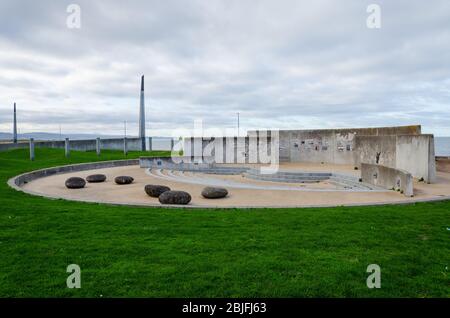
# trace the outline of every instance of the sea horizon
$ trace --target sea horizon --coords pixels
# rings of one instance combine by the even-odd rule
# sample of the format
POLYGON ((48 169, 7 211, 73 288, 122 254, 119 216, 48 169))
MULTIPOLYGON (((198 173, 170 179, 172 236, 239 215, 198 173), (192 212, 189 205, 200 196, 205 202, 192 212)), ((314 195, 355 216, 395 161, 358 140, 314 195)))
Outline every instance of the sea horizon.
POLYGON ((435 137, 435 155, 438 156, 450 156, 450 137, 435 137))

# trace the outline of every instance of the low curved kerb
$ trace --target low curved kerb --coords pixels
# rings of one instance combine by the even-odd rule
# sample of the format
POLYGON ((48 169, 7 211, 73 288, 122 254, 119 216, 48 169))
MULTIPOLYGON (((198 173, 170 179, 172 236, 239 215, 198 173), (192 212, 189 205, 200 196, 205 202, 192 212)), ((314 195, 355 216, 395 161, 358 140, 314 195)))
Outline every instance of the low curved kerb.
MULTIPOLYGON (((131 169, 135 166, 139 166, 139 159, 125 160, 108 161, 85 163, 68 165, 48 168, 33 171, 21 174, 8 180, 8 185, 14 189, 29 194, 52 199, 62 199, 72 201, 98 203, 116 205, 150 207, 179 208, 235 208, 271 208, 269 207, 280 208, 284 206, 267 204, 263 206, 259 205, 241 205, 238 203, 234 205, 216 205, 214 202, 209 205, 191 204, 185 206, 173 205, 161 205, 158 203, 143 203, 138 201, 134 202, 121 202, 110 200, 98 200, 91 198, 70 198, 52 195, 40 192, 35 192, 27 187, 23 187, 24 184, 42 178, 61 174, 108 168, 132 166, 131 169)), ((348 202, 337 205, 341 206, 356 206, 375 205, 398 204, 405 204, 418 202, 448 200, 450 196, 444 195, 440 197, 428 198, 410 198, 406 201, 402 200, 373 202, 369 203, 359 202, 348 202)), ((337 204, 327 204, 323 202, 318 204, 307 204, 291 205, 285 206, 286 208, 303 207, 333 207, 337 204)))
POLYGON ((58 174, 89 170, 96 169, 117 167, 135 165, 139 165, 139 159, 132 159, 130 160, 122 160, 106 161, 86 163, 67 165, 48 168, 27 172, 9 179, 7 183, 11 187, 19 191, 25 191, 20 187, 24 184, 40 178, 41 178, 58 174))

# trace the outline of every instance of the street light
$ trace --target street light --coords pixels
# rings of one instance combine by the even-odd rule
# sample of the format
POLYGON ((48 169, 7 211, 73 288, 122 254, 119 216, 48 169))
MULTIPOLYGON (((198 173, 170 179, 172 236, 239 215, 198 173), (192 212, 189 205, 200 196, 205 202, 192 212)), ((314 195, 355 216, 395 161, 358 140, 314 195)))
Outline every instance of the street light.
POLYGON ((240 114, 241 113, 237 112, 237 131, 238 129, 237 134, 238 138, 240 135, 240 114))

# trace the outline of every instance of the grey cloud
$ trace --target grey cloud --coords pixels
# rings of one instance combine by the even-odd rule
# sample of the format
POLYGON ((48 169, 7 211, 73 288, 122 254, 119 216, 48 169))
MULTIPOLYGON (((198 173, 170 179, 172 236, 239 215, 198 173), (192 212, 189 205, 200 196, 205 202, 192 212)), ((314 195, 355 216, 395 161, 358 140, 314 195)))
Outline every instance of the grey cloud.
POLYGON ((155 133, 183 127, 191 128, 195 119, 202 117, 208 127, 235 127, 237 111, 241 113, 241 122, 244 129, 271 127, 288 128, 313 128, 340 126, 372 126, 422 123, 426 131, 450 136, 449 96, 450 66, 450 4, 447 0, 435 0, 432 4, 421 1, 378 1, 382 10, 382 29, 370 30, 365 27, 367 5, 373 2, 356 0, 337 3, 331 0, 307 1, 239 1, 235 0, 195 1, 76 1, 82 8, 82 29, 68 30, 65 25, 67 1, 4 1, 0 4, 0 128, 8 127, 10 106, 16 100, 20 102, 21 122, 28 129, 49 127, 53 131, 56 122, 92 132, 99 129, 108 133, 119 130, 122 120, 129 120, 130 130, 137 127, 139 75, 146 74, 147 119, 149 128, 155 133))

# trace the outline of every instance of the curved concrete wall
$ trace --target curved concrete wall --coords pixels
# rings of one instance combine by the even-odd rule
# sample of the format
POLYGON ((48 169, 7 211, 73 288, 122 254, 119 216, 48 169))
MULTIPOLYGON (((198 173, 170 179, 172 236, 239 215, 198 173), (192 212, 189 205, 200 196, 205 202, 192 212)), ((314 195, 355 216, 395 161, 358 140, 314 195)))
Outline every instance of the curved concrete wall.
POLYGON ((388 189, 400 191, 406 196, 413 196, 413 180, 412 176, 409 172, 399 169, 392 168, 380 165, 375 164, 371 164, 361 163, 361 177, 363 182, 388 189))
POLYGON ((415 177, 419 179, 423 178, 426 182, 431 183, 435 182, 436 172, 434 145, 434 139, 433 135, 399 135, 395 136, 356 136, 355 141, 355 165, 360 167, 362 163, 375 164, 408 171, 415 177))
POLYGON ((382 127, 370 128, 323 129, 313 130, 279 130, 280 142, 280 162, 305 162, 343 164, 354 164, 355 136, 373 136, 410 135, 419 135, 421 132, 421 125, 414 125, 412 126, 382 127))
MULTIPOLYGON (((185 157, 190 157, 194 160, 202 159, 210 160, 210 162, 225 163, 269 163, 268 158, 276 154, 272 154, 272 138, 269 136, 262 138, 255 136, 248 136, 244 137, 192 137, 184 138, 183 143, 183 149, 185 157)), ((278 160, 278 155, 276 157, 278 160)))
MULTIPOLYGON (((408 171, 415 177, 419 179, 423 178, 426 182, 431 183, 435 182, 436 173, 433 135, 421 135, 421 125, 407 126, 368 128, 333 129, 311 130, 282 130, 278 131, 279 140, 277 157, 279 162, 304 162, 342 164, 353 165, 358 168, 362 163, 377 164, 384 166, 408 171)), ((195 158, 202 158, 202 154, 209 148, 220 149, 222 154, 227 153, 227 144, 231 140, 238 141, 231 152, 233 159, 221 162, 248 163, 259 163, 260 159, 252 161, 252 152, 249 146, 249 138, 255 138, 257 146, 258 154, 261 149, 266 148, 273 158, 274 131, 264 131, 249 131, 247 137, 231 138, 220 137, 212 138, 201 137, 185 139, 184 147, 185 155, 191 155, 195 158), (269 138, 259 138, 262 136, 269 136, 269 138), (213 143, 217 144, 211 148, 213 143)))
MULTIPOLYGON (((278 130, 279 140, 277 158, 280 162, 304 162, 342 164, 355 164, 357 146, 355 142, 357 137, 363 136, 372 137, 378 137, 378 139, 370 139, 378 143, 382 142, 389 144, 394 140, 396 135, 420 135, 421 131, 421 125, 409 126, 365 128, 331 129, 307 130, 278 130)), ((264 148, 273 156, 272 145, 276 143, 271 139, 275 131, 269 131, 261 130, 259 131, 249 131, 247 137, 221 137, 211 138, 207 137, 185 138, 184 143, 184 149, 185 155, 197 157, 201 157, 204 151, 214 142, 221 141, 215 146, 223 149, 222 154, 227 153, 227 144, 233 142, 231 154, 234 156, 233 160, 223 160, 222 162, 233 163, 259 163, 260 159, 255 160, 251 160, 252 154, 249 147, 249 141, 252 137, 256 142, 258 151, 264 148)), ((395 152, 392 148, 391 152, 395 152)))
POLYGON ((206 163, 202 162, 198 163, 191 161, 191 157, 177 157, 178 160, 176 162, 170 157, 139 157, 139 164, 141 168, 148 168, 169 169, 185 169, 183 168, 200 169, 211 168, 214 164, 206 163))
POLYGON ((396 168, 402 169, 408 171, 415 177, 419 179, 423 178, 428 183, 432 183, 436 181, 436 167, 434 143, 434 135, 423 135, 415 136, 403 135, 401 136, 397 136, 396 149, 396 168))
POLYGON ((71 165, 61 166, 43 169, 25 173, 15 177, 9 180, 8 183, 11 187, 17 188, 26 183, 34 180, 40 178, 57 174, 61 173, 65 173, 95 169, 116 167, 132 165, 139 165, 139 159, 132 159, 130 160, 123 160, 107 161, 88 163, 77 164, 71 165))

